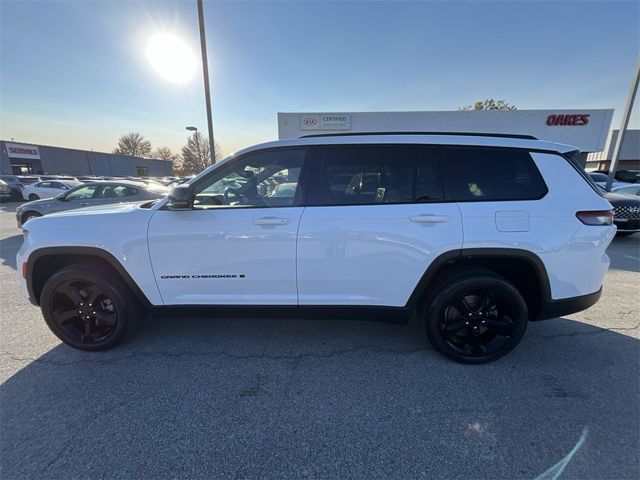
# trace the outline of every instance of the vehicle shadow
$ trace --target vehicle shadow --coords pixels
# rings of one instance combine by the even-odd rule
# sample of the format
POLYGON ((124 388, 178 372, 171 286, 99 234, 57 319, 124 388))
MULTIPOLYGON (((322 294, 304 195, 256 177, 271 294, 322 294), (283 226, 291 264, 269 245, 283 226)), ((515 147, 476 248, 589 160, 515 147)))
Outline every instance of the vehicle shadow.
POLYGON ((638 478, 639 340, 626 335, 563 318, 532 324, 522 344, 508 356, 490 365, 460 365, 444 359, 404 326, 365 322, 179 318, 150 318, 132 339, 112 351, 86 354, 61 344, 38 358, 12 358, 25 366, 0 386, 1 423, 0 456, 4 478, 303 478, 535 478, 571 451, 586 426, 588 438, 564 473, 570 478, 638 478))
POLYGON ((609 248, 606 250, 611 262, 610 268, 620 270, 624 270, 634 272, 640 272, 640 234, 636 234, 626 237, 616 237, 609 248))
POLYGON ((10 267, 15 270, 17 269, 16 260, 16 256, 22 244, 23 240, 23 235, 15 235, 10 237, 0 239, 0 260, 2 263, 2 265, 6 265, 10 267))
POLYGON ((16 210, 19 205, 26 202, 22 201, 13 201, 11 202, 4 202, 0 203, 0 211, 2 211, 10 213, 15 213, 16 210))

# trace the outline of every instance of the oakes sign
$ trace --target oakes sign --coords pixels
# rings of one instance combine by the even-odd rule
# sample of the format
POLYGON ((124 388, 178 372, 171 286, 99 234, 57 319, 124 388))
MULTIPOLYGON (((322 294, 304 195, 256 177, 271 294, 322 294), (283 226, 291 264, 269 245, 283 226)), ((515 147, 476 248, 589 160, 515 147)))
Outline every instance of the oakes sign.
POLYGON ((351 115, 342 113, 324 113, 322 114, 304 114, 300 115, 300 128, 303 130, 351 130, 351 115))
POLYGON ((589 121, 590 114, 552 114, 547 116, 546 123, 549 126, 583 126, 588 125, 589 121))

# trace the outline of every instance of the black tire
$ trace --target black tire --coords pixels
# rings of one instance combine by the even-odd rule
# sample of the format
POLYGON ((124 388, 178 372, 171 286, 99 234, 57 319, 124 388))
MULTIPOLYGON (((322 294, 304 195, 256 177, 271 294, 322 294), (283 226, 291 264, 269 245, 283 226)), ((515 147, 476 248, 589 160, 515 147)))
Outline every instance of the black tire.
POLYGON ((638 232, 629 232, 625 231, 621 232, 619 230, 616 234, 616 236, 621 237, 625 237, 633 235, 638 232))
POLYGON ((99 265, 85 264, 67 266, 56 273, 44 284, 40 300, 40 304, 46 323, 54 334, 65 343, 75 348, 90 351, 102 351, 113 347, 133 332, 141 320, 143 313, 136 299, 127 286, 117 275, 99 265))
POLYGON ((31 201, 39 200, 41 198, 36 194, 29 194, 28 199, 31 201))
POLYGON ((41 216, 40 214, 36 212, 31 211, 29 212, 24 213, 21 219, 21 224, 23 225, 29 220, 33 218, 36 218, 41 216))
POLYGON ((422 312, 422 319, 425 333, 432 346, 440 353, 458 362, 477 364, 495 361, 513 350, 523 337, 528 323, 528 310, 525 300, 517 289, 504 278, 486 270, 473 268, 467 271, 463 269, 436 280, 432 296, 426 300, 422 312))

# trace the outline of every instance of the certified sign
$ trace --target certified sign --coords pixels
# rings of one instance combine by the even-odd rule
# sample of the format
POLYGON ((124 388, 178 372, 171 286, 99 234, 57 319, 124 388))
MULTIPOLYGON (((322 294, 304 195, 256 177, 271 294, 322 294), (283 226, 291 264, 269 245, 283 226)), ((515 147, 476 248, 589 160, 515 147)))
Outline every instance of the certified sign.
POLYGON ((6 143, 9 158, 28 159, 40 159, 40 155, 38 147, 33 145, 18 144, 12 143, 6 143))
POLYGON ((300 128, 303 130, 351 130, 351 114, 335 113, 322 113, 320 114, 300 114, 300 128))

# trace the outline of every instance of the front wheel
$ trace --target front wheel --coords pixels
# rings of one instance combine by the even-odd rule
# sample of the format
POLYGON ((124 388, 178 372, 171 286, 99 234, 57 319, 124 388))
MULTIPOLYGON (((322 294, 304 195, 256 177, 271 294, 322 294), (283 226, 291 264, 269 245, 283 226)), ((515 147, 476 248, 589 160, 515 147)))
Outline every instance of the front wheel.
POLYGON ((114 346, 133 331, 139 322, 141 314, 135 298, 120 278, 100 265, 72 265, 57 272, 44 284, 40 300, 41 307, 46 323, 54 334, 66 344, 79 349, 91 351, 105 350, 114 346))
POLYGON ((34 201, 39 199, 40 197, 36 194, 29 194, 28 198, 30 201, 34 201))
POLYGON ((525 333, 528 321, 528 311, 527 306, 520 292, 507 280, 490 272, 482 272, 465 276, 457 277, 443 284, 425 310, 424 325, 428 339, 435 349, 445 356, 462 363, 484 363, 494 361, 510 352, 520 341, 525 333))

